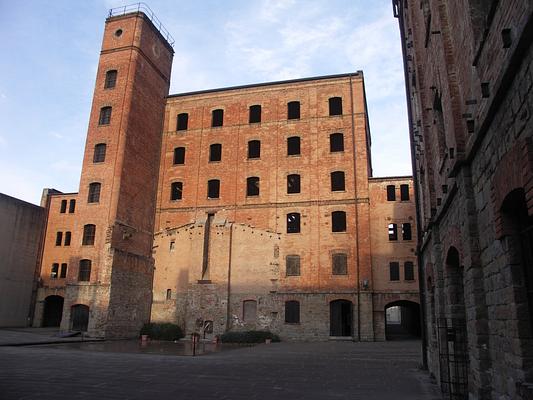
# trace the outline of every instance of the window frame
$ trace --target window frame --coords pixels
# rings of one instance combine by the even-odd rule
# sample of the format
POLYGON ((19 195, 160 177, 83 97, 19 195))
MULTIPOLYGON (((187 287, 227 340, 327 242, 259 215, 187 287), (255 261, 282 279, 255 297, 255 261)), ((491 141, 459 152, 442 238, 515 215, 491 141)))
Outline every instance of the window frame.
POLYGON ((94 224, 86 224, 83 226, 82 245, 83 246, 94 246, 96 234, 96 225, 94 224))
POLYGON ((78 281, 81 282, 90 282, 92 264, 91 260, 87 259, 83 259, 79 261, 78 277, 78 281))
POLYGON ((67 205, 68 203, 66 199, 62 200, 61 199, 60 208, 60 213, 62 214, 66 213, 67 209, 67 205))
POLYGON ((101 163, 105 162, 107 147, 106 143, 98 143, 94 145, 93 154, 93 163, 101 163))
POLYGON ((54 280, 59 278, 59 263, 53 263, 51 267, 50 274, 50 279, 54 280))
POLYGON ((98 125, 101 126, 105 126, 110 125, 111 121, 112 111, 112 107, 110 106, 105 106, 100 108, 100 112, 98 121, 98 125))
POLYGON ((386 189, 386 193, 387 201, 396 201, 396 186, 394 185, 387 185, 386 189))
POLYGON ((214 128, 219 127, 223 127, 224 125, 224 109, 213 109, 211 112, 211 127, 214 128))
POLYGON ((347 230, 347 214, 345 211, 341 210, 336 210, 331 213, 331 229, 332 233, 339 233, 346 232, 347 230))
POLYGON ((171 182, 170 195, 170 201, 175 201, 182 200, 183 196, 183 187, 184 185, 182 181, 173 181, 175 182, 171 182))
POLYGON ((286 179, 287 185, 287 194, 297 194, 301 193, 301 176, 302 175, 294 173, 296 174, 288 174, 286 179))
POLYGON ((250 105, 249 108, 249 124, 261 123, 262 113, 262 108, 260 104, 256 104, 254 105, 250 105))
POLYGON ((115 69, 110 70, 106 71, 106 74, 104 82, 104 89, 112 89, 116 87, 116 84, 118 76, 118 71, 115 69))
POLYGON ((75 213, 76 204, 76 200, 74 199, 70 199, 69 203, 68 212, 70 214, 75 213))
POLYGON ((294 254, 290 254, 285 256, 285 276, 288 277, 297 276, 301 276, 301 259, 300 255, 294 254), (295 264, 291 266, 291 262, 295 264), (290 266, 291 268, 288 267, 290 266))
POLYGON ((220 143, 211 143, 209 147, 209 162, 221 162, 222 158, 222 144, 220 143), (213 157, 215 155, 216 155, 215 149, 217 149, 218 153, 218 160, 213 157))
POLYGON ((329 112, 329 116, 343 116, 342 97, 338 96, 335 97, 332 97, 328 99, 329 112))
POLYGON ((220 183, 221 183, 220 179, 209 179, 207 183, 207 198, 210 199, 219 199, 220 197, 220 183), (216 186, 211 186, 214 185, 216 186))
POLYGON ((331 254, 331 271, 332 275, 339 276, 344 276, 348 275, 348 254, 345 252, 340 251, 336 251, 331 254), (339 270, 338 265, 339 267, 338 261, 335 260, 337 259, 342 259, 344 260, 343 264, 344 270, 339 270))
POLYGON ((100 201, 101 189, 101 183, 99 182, 91 182, 89 185, 87 200, 87 203, 99 203, 100 201))
POLYGON ((411 223, 407 222, 408 223, 403 223, 401 224, 402 234, 402 240, 407 241, 413 240, 412 239, 412 227, 411 223))
POLYGON ((187 113, 178 113, 176 117, 176 131, 184 131, 188 130, 188 120, 189 114, 187 113))
POLYGON ((246 196, 249 197, 258 197, 260 194, 260 178, 256 176, 250 176, 252 177, 247 177, 246 184, 246 196), (249 190, 252 189, 254 190, 249 190))
POLYGON ((173 153, 173 165, 185 165, 186 149, 184 146, 179 146, 181 147, 175 147, 173 153))
POLYGON ((409 201, 410 199, 409 189, 409 185, 407 184, 401 184, 400 187, 400 200, 403 201, 409 201))
POLYGON ((392 222, 388 224, 388 233, 389 241, 398 241, 398 226, 396 223, 392 223, 392 222))
POLYGON ((249 140, 247 144, 247 158, 250 159, 260 159, 261 155, 261 141, 256 139, 252 139, 254 140, 249 140))
POLYGON ((301 156, 301 137, 299 136, 289 136, 291 137, 287 137, 287 156, 301 156))
POLYGON ((300 101, 291 101, 287 103, 287 120, 299 120, 301 117, 301 106, 300 101))
POLYGON ((410 261, 405 261, 404 264, 404 280, 407 281, 415 281, 415 275, 414 262, 410 261), (408 270, 409 272, 409 277, 408 274, 408 270))
POLYGON ((340 132, 336 132, 329 135, 330 141, 330 153, 343 152, 345 151, 344 140, 344 134, 340 132))
POLYGON ((346 185, 345 172, 343 171, 334 171, 329 174, 331 175, 330 176, 331 192, 345 192, 346 190, 346 185))
POLYGON ((291 213, 287 213, 286 216, 286 230, 287 234, 292 234, 301 233, 301 214, 297 212, 293 212, 291 213), (291 216, 293 219, 294 217, 294 221, 290 221, 291 216))
POLYGON ((400 281, 400 263, 396 261, 392 261, 390 262, 389 263, 389 281, 393 282, 400 281))
POLYGON ((301 314, 300 310, 301 310, 300 302, 296 300, 286 300, 284 306, 284 318, 285 324, 300 324, 301 318, 301 314))

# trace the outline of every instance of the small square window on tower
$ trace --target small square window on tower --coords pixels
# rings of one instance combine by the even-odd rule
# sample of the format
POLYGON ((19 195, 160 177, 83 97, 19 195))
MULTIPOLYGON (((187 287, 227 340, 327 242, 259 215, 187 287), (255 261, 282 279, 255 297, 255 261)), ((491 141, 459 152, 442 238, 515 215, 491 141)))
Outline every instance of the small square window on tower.
POLYGON ((100 110, 99 121, 99 125, 106 125, 110 124, 112 109, 112 107, 108 106, 104 107, 103 106, 100 110))

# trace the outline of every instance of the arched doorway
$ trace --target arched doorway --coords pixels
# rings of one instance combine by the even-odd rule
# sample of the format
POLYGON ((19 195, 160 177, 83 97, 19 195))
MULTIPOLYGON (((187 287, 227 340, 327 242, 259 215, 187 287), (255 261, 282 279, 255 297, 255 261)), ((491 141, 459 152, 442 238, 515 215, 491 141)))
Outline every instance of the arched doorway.
POLYGON ((343 336, 348 337, 352 336, 352 331, 353 311, 352 302, 347 300, 336 300, 330 302, 330 336, 334 336, 339 337, 343 336))
POLYGON ((80 331, 84 332, 87 331, 89 318, 89 306, 78 304, 71 307, 71 331, 80 331))
POLYGON ((59 327, 61 322, 63 309, 64 299, 62 296, 52 295, 45 298, 44 303, 44 307, 42 325, 44 327, 59 327))
POLYGON ((421 334, 420 311, 420 305, 411 301, 402 300, 390 303, 385 306, 385 326, 386 340, 410 340, 420 338, 421 334))

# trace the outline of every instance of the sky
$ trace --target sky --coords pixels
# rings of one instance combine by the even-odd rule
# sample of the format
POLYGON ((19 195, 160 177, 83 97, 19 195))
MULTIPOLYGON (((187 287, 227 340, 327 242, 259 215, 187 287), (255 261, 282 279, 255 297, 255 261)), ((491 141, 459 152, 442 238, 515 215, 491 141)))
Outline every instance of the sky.
MULTIPOLYGON (((397 19, 393 18, 391 0, 183 0, 175 1, 149 0, 148 4, 175 40, 170 94, 176 93, 265 82, 344 73, 363 70, 372 139, 372 159, 374 176, 411 175, 408 128, 400 38, 397 19)), ((53 188, 65 192, 74 192, 78 190, 86 134, 105 19, 110 8, 125 5, 124 0, 48 0, 16 1, 0 0, 0 128, 0 192, 35 204, 39 204, 42 188, 53 188)))

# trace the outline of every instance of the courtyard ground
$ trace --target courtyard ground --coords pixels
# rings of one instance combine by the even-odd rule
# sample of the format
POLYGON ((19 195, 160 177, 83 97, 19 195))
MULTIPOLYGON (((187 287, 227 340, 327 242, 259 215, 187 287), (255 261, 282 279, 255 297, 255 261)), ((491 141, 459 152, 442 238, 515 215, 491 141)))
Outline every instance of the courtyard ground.
POLYGON ((0 346, 0 399, 193 399, 197 400, 212 399, 222 400, 257 399, 326 400, 330 399, 393 400, 440 400, 437 387, 430 383, 426 373, 419 370, 420 356, 420 341, 394 341, 381 343, 328 342, 306 343, 286 342, 239 348, 195 357, 122 352, 120 343, 100 351, 88 350, 96 344, 69 343, 43 346, 0 346))

